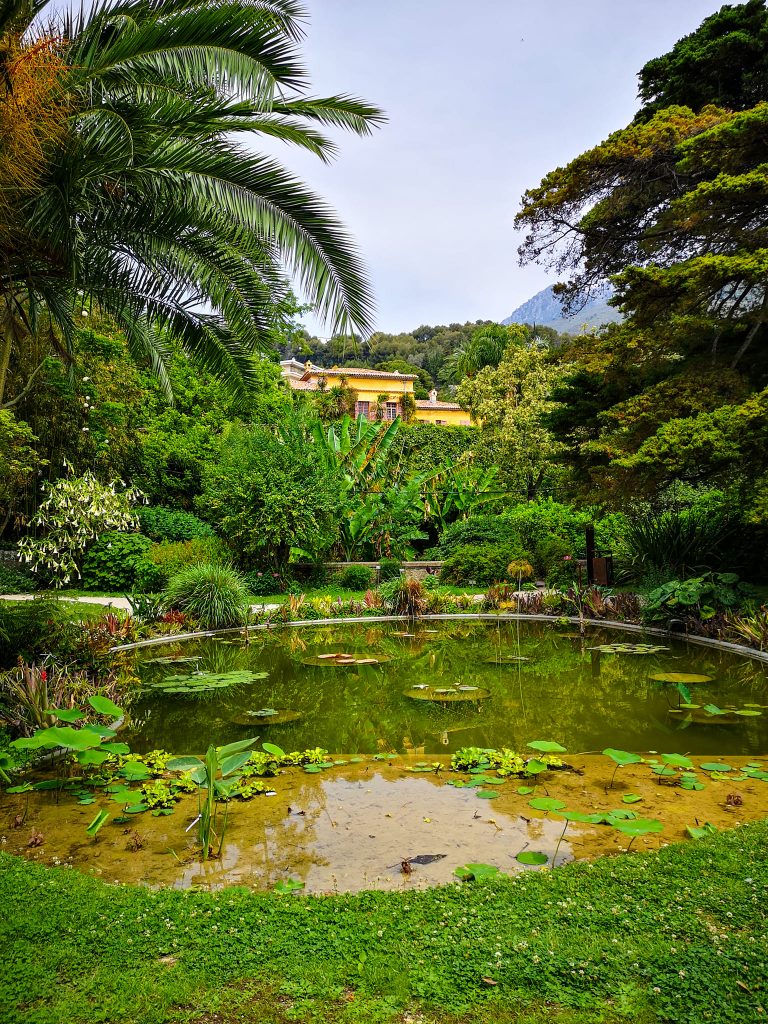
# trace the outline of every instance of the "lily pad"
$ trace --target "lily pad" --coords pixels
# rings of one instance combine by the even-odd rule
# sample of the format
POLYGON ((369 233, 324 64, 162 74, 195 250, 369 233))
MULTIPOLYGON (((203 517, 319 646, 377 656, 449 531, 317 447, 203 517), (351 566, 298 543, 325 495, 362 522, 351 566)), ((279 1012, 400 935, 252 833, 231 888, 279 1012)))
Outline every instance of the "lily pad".
POLYGON ((671 672, 661 672, 648 676, 651 680, 664 683, 677 684, 694 684, 712 682, 714 677, 703 674, 671 672))
POLYGON ((172 694, 195 694, 228 687, 248 684, 260 679, 267 678, 270 673, 264 672, 253 673, 247 670, 237 670, 225 673, 210 673, 204 672, 187 675, 171 675, 147 685, 148 690, 172 694))
POLYGON ((708 772, 725 772, 734 771, 733 766, 722 762, 708 762, 700 764, 701 769, 708 772))
POLYGON ((603 653, 627 654, 636 655, 649 655, 670 649, 660 645, 623 643, 615 643, 613 644, 604 644, 595 646, 587 649, 599 651, 603 653))
POLYGON ((345 652, 341 652, 334 654, 322 654, 309 656, 303 659, 301 663, 307 667, 343 667, 359 665, 372 665, 381 664, 391 661, 391 657, 383 653, 358 655, 345 652))
POLYGON ((274 726, 296 721, 302 717, 302 713, 288 709, 277 709, 266 708, 253 711, 243 712, 231 719, 233 724, 244 726, 249 726, 257 723, 262 726, 274 726))
POLYGON ((556 799, 551 797, 538 797, 529 801, 529 806, 537 810, 542 810, 546 812, 553 811, 558 811, 566 806, 565 802, 556 799))
POLYGON ((526 662, 530 662, 532 658, 518 655, 504 654, 483 659, 485 664, 490 664, 499 666, 504 665, 517 665, 526 662))
POLYGON ((521 864, 533 866, 540 866, 548 863, 548 856, 538 851, 524 851, 517 854, 515 859, 521 864))
POLYGON ((473 688, 467 689, 456 687, 435 687, 422 685, 409 688, 403 692, 405 696, 415 700, 443 703, 466 702, 483 700, 488 698, 492 695, 489 690, 481 688, 473 688))

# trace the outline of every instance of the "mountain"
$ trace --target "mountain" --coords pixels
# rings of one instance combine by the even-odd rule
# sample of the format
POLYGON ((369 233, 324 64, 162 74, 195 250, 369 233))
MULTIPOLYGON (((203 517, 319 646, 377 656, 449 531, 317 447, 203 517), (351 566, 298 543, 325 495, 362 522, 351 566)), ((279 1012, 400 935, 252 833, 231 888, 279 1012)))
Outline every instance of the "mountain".
POLYGON ((563 313, 560 299, 553 293, 553 287, 549 286, 518 307, 506 318, 502 320, 502 324, 525 323, 552 328, 560 333, 577 334, 585 327, 592 328, 621 320, 621 314, 607 302, 613 292, 608 288, 599 296, 592 299, 576 314, 566 317, 563 313))

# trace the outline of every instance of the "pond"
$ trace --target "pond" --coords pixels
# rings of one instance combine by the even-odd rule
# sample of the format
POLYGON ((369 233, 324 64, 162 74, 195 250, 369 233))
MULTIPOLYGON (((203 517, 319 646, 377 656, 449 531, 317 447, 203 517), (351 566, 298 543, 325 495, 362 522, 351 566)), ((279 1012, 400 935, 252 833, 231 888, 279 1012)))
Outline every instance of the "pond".
POLYGON ((195 752, 253 735, 291 751, 317 747, 344 754, 447 754, 466 746, 523 748, 537 737, 556 740, 572 752, 599 751, 608 746, 637 751, 676 750, 702 755, 759 755, 768 750, 768 665, 713 648, 621 630, 592 628, 581 638, 572 625, 528 621, 422 620, 295 627, 252 632, 248 643, 238 634, 172 643, 140 650, 138 671, 143 686, 131 705, 127 740, 137 753, 159 748, 179 752, 195 752))

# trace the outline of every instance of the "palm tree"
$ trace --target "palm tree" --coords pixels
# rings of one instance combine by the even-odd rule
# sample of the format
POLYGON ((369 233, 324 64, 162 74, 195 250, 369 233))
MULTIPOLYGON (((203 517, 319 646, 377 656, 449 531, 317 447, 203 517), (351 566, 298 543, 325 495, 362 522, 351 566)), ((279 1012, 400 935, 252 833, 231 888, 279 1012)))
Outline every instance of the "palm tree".
POLYGON ((348 95, 312 98, 298 52, 305 12, 293 0, 94 0, 89 11, 65 14, 45 27, 39 20, 48 0, 7 0, 0 18, 0 139, 7 150, 8 124, 26 109, 26 142, 40 158, 25 180, 4 189, 0 207, 0 408, 12 354, 30 333, 46 332, 58 353, 71 358, 75 318, 93 302, 120 325, 135 356, 148 360, 167 387, 168 336, 179 341, 187 353, 241 391, 247 390, 253 354, 263 349, 281 320, 291 273, 333 332, 369 330, 372 307, 367 279, 353 243, 329 207, 274 160, 235 140, 237 135, 260 133, 309 150, 327 162, 336 149, 322 130, 329 125, 365 135, 385 119, 379 109, 348 95), (36 68, 31 100, 17 85, 36 68))

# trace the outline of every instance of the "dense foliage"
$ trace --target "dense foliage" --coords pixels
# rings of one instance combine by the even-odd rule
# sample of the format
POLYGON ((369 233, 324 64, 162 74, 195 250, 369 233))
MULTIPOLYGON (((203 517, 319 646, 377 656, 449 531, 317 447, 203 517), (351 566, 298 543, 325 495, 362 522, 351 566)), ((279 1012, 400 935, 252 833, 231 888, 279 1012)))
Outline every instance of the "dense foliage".
POLYGON ((322 131, 328 124, 365 136, 384 119, 379 109, 348 95, 313 98, 296 48, 303 35, 300 9, 289 0, 253 3, 236 0, 202 7, 193 0, 112 0, 62 14, 52 11, 49 25, 37 20, 46 2, 5 4, 0 19, 2 66, 0 108, 5 162, 29 161, 23 172, 6 174, 0 220, 2 330, 0 334, 0 404, 4 401, 10 372, 18 379, 15 352, 34 350, 42 339, 52 351, 73 354, 73 322, 95 303, 118 321, 135 355, 148 363, 168 389, 169 335, 190 355, 245 394, 252 379, 253 353, 267 346, 290 306, 285 272, 293 272, 320 314, 336 329, 368 329, 371 305, 366 278, 350 238, 324 202, 274 160, 235 140, 244 133, 279 139, 329 160, 336 148, 322 131))

